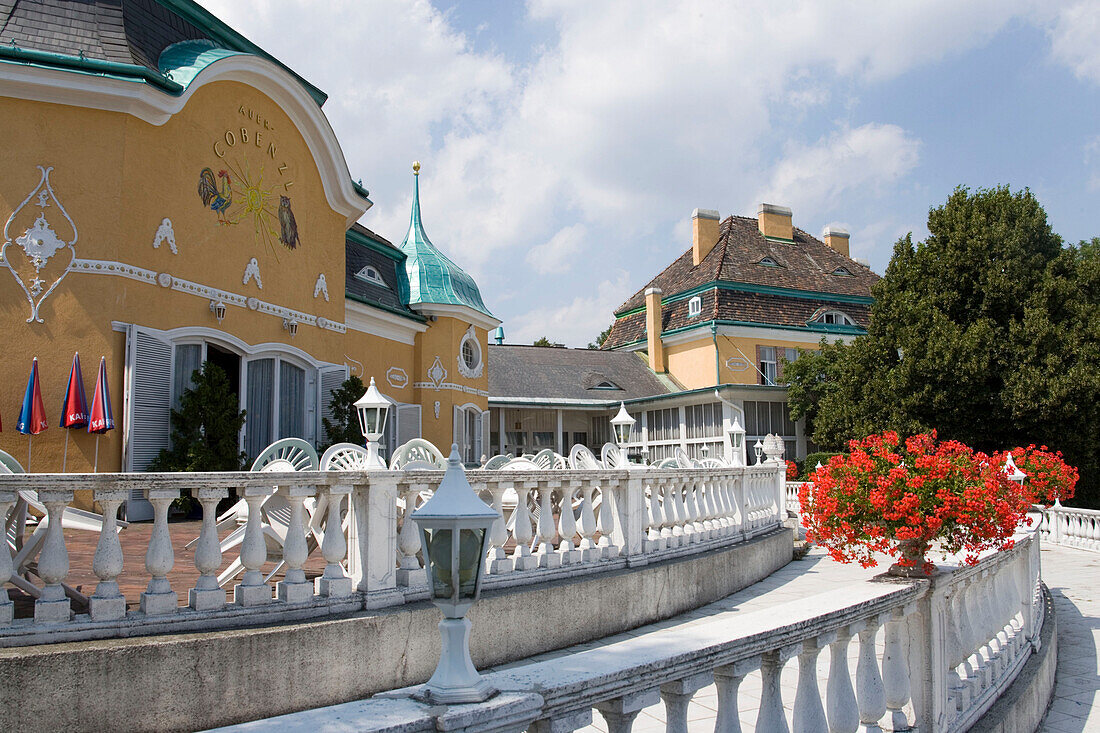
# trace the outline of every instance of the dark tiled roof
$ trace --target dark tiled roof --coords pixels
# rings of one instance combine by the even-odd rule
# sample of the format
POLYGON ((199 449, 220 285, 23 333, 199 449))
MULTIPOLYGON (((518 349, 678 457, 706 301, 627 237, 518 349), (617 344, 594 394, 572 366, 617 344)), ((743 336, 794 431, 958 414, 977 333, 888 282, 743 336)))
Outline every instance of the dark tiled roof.
POLYGON ((866 297, 870 296, 870 287, 881 278, 866 267, 840 254, 818 239, 799 229, 793 229, 793 243, 765 239, 759 231, 756 218, 731 216, 721 223, 718 242, 698 266, 693 265, 692 250, 688 250, 617 309, 616 314, 644 306, 644 292, 651 287, 662 288, 664 299, 714 281, 724 281, 866 297), (770 257, 783 266, 773 267, 758 264, 763 257, 770 257), (830 274, 841 266, 853 275, 847 276, 830 274))
POLYGON ((159 55, 167 46, 182 41, 208 38, 204 32, 153 0, 0 0, 0 44, 73 56, 83 54, 86 58, 144 66, 157 72, 159 55))
MULTIPOLYGON (((804 327, 824 310, 838 310, 850 316, 859 326, 866 328, 870 318, 870 306, 865 304, 844 303, 822 299, 813 299, 712 288, 699 294, 701 301, 701 313, 696 316, 688 316, 688 298, 665 304, 662 310, 662 332, 688 327, 696 323, 704 323, 712 320, 741 321, 780 326, 804 327)), ((603 346, 606 350, 646 338, 645 312, 641 311, 618 319, 603 346)), ((828 332, 822 329, 822 335, 828 332)))
MULTIPOLYGON (((381 306, 390 310, 413 315, 411 311, 402 302, 398 293, 398 260, 355 241, 349 235, 345 244, 346 262, 345 292, 348 297, 358 301, 381 306), (356 276, 361 269, 369 265, 376 269, 385 283, 385 287, 364 280, 356 276)), ((389 241, 356 223, 352 228, 361 236, 373 240, 376 244, 393 249, 395 253, 400 253, 389 241)))
POLYGON ((564 399, 573 400, 615 401, 666 394, 673 391, 648 369, 644 361, 636 353, 581 349, 489 344, 487 365, 490 398, 523 398, 539 401, 564 399), (605 379, 618 386, 619 390, 593 389, 605 379))

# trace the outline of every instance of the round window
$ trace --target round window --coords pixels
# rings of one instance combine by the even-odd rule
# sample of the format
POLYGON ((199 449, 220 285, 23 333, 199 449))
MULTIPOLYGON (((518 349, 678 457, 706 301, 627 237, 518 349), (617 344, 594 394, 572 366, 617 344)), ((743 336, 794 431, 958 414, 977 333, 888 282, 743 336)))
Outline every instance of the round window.
POLYGON ((461 350, 463 361, 466 367, 471 370, 476 369, 479 361, 479 355, 475 346, 471 339, 467 339, 462 342, 461 350))

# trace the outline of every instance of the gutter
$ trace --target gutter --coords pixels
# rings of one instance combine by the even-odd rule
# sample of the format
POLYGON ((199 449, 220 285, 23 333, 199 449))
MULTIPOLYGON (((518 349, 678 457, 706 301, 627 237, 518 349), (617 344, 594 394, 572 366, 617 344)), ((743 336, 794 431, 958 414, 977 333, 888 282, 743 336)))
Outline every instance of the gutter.
POLYGON ((724 384, 716 387, 712 386, 644 397, 603 401, 564 398, 558 399, 548 399, 513 397, 488 397, 489 406, 502 407, 571 407, 599 409, 613 409, 617 402, 634 405, 691 396, 709 392, 728 392, 738 390, 759 391, 771 393, 786 393, 786 387, 748 384, 724 384))
POLYGON ((29 64, 57 67, 88 74, 113 77, 138 82, 147 82, 173 95, 179 95, 185 87, 165 76, 155 72, 145 66, 102 60, 6 45, 0 45, 0 59, 29 64))

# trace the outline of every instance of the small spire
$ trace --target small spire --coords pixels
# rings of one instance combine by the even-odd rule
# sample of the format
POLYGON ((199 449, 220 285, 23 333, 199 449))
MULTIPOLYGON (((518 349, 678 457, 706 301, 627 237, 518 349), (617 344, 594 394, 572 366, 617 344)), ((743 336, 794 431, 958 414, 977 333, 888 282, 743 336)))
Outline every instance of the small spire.
POLYGON ((412 170, 413 169, 414 176, 418 176, 421 166, 419 160, 413 162, 412 170))

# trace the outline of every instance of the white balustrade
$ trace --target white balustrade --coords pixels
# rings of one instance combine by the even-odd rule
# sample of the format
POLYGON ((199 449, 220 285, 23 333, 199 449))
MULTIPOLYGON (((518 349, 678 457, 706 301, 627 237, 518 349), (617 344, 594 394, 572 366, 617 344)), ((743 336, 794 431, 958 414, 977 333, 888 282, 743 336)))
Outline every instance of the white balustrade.
POLYGON ((36 571, 45 584, 35 602, 34 619, 37 624, 53 624, 67 622, 70 618, 70 601, 62 584, 69 572, 69 558, 63 535, 61 517, 65 508, 74 499, 72 490, 56 489, 45 489, 38 492, 39 499, 45 506, 47 510, 46 522, 47 528, 36 571))
POLYGON ((93 621, 110 621, 124 618, 126 613, 126 600, 120 591, 117 579, 124 567, 123 554, 117 531, 117 510, 128 497, 126 490, 97 490, 94 495, 103 512, 103 523, 93 560, 92 568, 99 581, 93 595, 89 599, 89 615, 93 621))
POLYGON ((410 519, 411 514, 417 507, 420 493, 428 488, 428 484, 415 481, 399 484, 399 495, 403 501, 402 525, 398 535, 398 545, 399 555, 397 575, 397 584, 403 586, 426 584, 428 579, 421 569, 421 561, 416 557, 421 548, 421 543, 415 522, 410 519))
MULTIPOLYGON (((8 544, 6 540, 7 532, 5 531, 5 540, 0 548, 0 627, 7 627, 12 625, 14 618, 14 604, 10 599, 4 585, 13 576, 14 566, 8 544)), ((0 525, 6 521, 9 513, 17 500, 17 493, 11 490, 2 490, 0 494, 0 525)))
POLYGON ((327 498, 327 518, 321 544, 322 555, 327 563, 323 575, 315 580, 315 590, 318 596, 339 599, 352 595, 352 580, 345 574, 341 563, 347 555, 348 547, 342 527, 341 506, 345 499, 350 499, 353 488, 345 483, 322 488, 327 498))
POLYGON ((226 591, 218 585, 217 573, 222 563, 222 553, 216 526, 217 508, 219 501, 228 497, 228 489, 220 487, 202 487, 193 491, 202 508, 203 515, 199 538, 195 547, 195 567, 201 572, 194 587, 188 590, 188 606, 195 611, 222 610, 226 604, 226 591))
POLYGON ((174 566, 174 552, 168 527, 167 516, 171 503, 181 495, 179 489, 154 485, 145 491, 146 497, 154 507, 154 522, 150 541, 146 555, 145 566, 151 577, 146 590, 141 594, 140 610, 147 615, 169 614, 176 612, 178 605, 178 594, 171 589, 167 576, 174 566))
POLYGON ((270 603, 273 599, 270 585, 264 582, 261 570, 267 559, 267 545, 262 524, 261 505, 275 492, 271 486, 246 486, 243 490, 243 496, 248 508, 248 512, 240 554, 240 561, 245 570, 241 582, 234 586, 234 602, 238 605, 248 607, 270 603))
POLYGON ((1094 510, 1066 507, 1057 504, 1045 509, 1041 518, 1040 531, 1043 541, 1100 553, 1100 510, 1094 510))
POLYGON ((287 487, 287 500, 290 505, 290 518, 283 546, 283 560, 286 569, 284 579, 276 584, 276 596, 284 602, 296 604, 309 602, 313 598, 314 584, 309 582, 302 567, 308 558, 309 550, 307 543, 304 501, 315 494, 315 487, 307 485, 292 485, 287 487))

